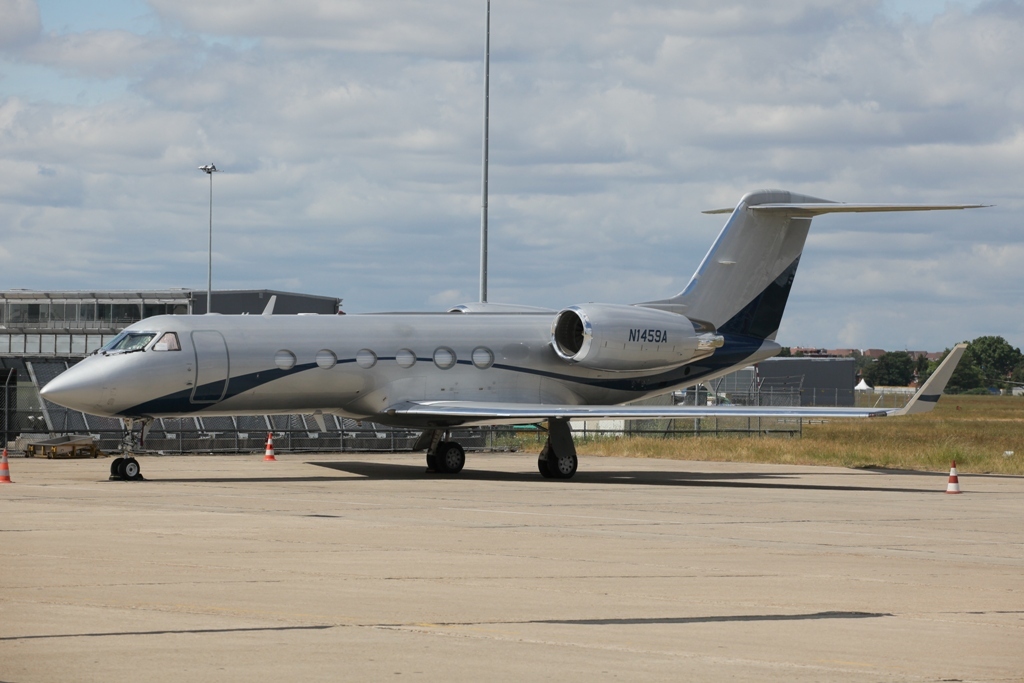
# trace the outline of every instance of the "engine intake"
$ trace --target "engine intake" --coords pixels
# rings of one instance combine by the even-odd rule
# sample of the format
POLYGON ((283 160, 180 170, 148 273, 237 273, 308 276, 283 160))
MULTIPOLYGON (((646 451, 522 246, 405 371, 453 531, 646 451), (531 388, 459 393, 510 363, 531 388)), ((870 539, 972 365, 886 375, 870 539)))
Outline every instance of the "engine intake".
POLYGON ((622 372, 674 367, 711 354, 724 343, 723 337, 702 332, 702 327, 693 323, 683 315, 659 310, 634 306, 610 304, 586 304, 565 308, 557 314, 552 324, 551 343, 557 355, 565 361, 593 369, 622 372))

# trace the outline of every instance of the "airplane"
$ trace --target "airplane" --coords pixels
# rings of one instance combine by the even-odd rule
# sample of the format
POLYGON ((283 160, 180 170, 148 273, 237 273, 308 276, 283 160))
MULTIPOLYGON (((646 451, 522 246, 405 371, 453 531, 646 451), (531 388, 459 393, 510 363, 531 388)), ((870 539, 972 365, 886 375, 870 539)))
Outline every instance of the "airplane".
POLYGON ((262 315, 171 315, 151 317, 131 325, 105 346, 49 382, 40 392, 46 400, 90 414, 125 419, 128 437, 125 455, 111 464, 112 478, 141 479, 133 444, 133 427, 141 420, 143 433, 154 418, 312 413, 324 430, 323 414, 423 430, 415 448, 426 451, 427 469, 451 475, 463 470, 465 449, 447 435, 456 426, 547 423, 548 438, 538 457, 538 472, 545 478, 569 479, 578 471, 569 418, 677 418, 730 415, 752 417, 879 417, 915 414, 933 409, 966 346, 958 345, 902 409, 802 407, 640 406, 635 401, 703 383, 778 354, 782 348, 775 340, 813 217, 830 213, 982 209, 978 204, 936 205, 840 203, 777 189, 748 192, 734 208, 704 212, 731 215, 684 290, 669 298, 633 304, 584 303, 557 310, 489 302, 467 303, 444 312, 363 314, 339 316, 273 315, 273 299, 262 315))

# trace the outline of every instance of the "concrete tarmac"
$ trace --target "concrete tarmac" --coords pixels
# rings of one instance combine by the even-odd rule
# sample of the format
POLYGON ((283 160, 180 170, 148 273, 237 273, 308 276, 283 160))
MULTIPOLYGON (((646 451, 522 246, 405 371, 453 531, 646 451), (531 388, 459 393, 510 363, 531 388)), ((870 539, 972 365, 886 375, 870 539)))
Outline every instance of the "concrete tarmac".
POLYGON ((571 482, 543 480, 536 472, 535 455, 472 454, 461 476, 425 475, 422 455, 282 455, 275 464, 254 456, 140 458, 145 482, 106 482, 109 460, 11 460, 12 485, 0 485, 0 681, 221 681, 464 680, 1003 681, 1024 679, 1024 478, 962 476, 963 495, 945 495, 946 475, 818 468, 585 457, 571 482))

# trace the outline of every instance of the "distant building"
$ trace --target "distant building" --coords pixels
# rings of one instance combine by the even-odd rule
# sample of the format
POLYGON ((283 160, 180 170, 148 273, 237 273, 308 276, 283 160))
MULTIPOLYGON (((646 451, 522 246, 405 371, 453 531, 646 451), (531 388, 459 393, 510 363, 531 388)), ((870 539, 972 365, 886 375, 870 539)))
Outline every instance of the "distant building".
POLYGON ((856 382, 856 360, 852 358, 780 358, 776 357, 763 361, 757 365, 757 374, 760 394, 764 396, 775 391, 798 391, 800 398, 800 406, 854 406, 854 389, 856 382))

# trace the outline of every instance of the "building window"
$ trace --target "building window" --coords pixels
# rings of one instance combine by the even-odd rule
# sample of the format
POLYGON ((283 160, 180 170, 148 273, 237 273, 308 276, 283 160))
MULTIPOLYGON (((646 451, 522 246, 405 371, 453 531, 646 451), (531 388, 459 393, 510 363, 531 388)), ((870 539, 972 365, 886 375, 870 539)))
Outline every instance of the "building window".
POLYGON ((9 306, 10 311, 9 320, 10 324, 23 324, 30 323, 49 322, 50 304, 10 303, 9 306))

